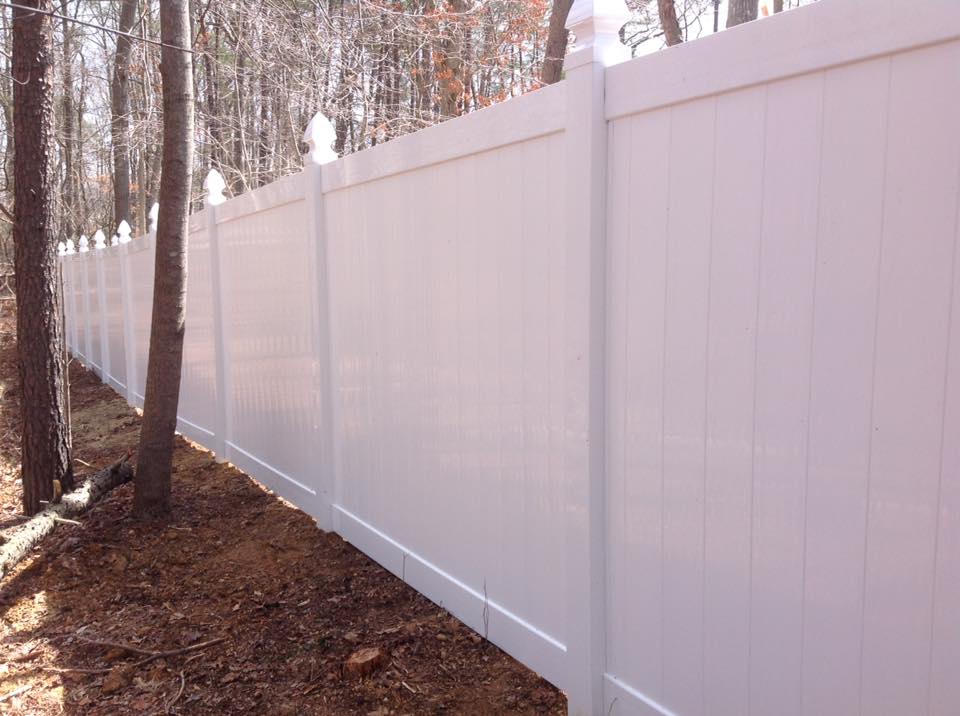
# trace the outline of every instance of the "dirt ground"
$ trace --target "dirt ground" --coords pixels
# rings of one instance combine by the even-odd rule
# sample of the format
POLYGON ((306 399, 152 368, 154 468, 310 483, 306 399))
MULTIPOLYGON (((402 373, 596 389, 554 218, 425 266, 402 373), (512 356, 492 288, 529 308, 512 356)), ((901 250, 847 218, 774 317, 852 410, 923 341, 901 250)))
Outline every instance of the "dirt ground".
MULTIPOLYGON (((174 516, 168 524, 141 524, 129 518, 133 486, 120 487, 80 518, 82 525, 62 524, 0 586, 0 714, 461 714, 566 713, 563 694, 334 535, 319 531, 310 517, 275 497, 233 466, 216 464, 209 453, 178 438, 173 479, 174 516), (365 647, 380 648, 388 662, 366 678, 350 677, 342 667, 351 654, 365 647), (193 650, 139 664, 153 652, 184 649, 193 650), (140 653, 90 642, 112 642, 144 651, 140 653)), ((107 465, 137 446, 139 419, 135 411, 94 376, 75 363, 71 366, 74 454, 80 476, 107 465)), ((20 523, 18 400, 12 301, 0 301, 0 535, 20 523)))

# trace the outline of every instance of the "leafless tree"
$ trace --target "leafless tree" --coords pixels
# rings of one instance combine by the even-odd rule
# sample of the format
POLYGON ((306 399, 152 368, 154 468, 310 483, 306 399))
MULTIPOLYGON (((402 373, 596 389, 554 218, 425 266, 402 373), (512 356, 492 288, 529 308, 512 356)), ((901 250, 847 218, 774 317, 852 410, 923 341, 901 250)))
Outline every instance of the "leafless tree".
POLYGON ((757 19, 758 15, 758 8, 759 4, 758 0, 729 0, 727 19, 726 26, 728 28, 757 19))
POLYGON ((675 7, 674 0, 658 0, 658 13, 667 46, 672 46, 681 43, 683 39, 675 7))
POLYGON ((550 15, 544 62, 542 73, 542 80, 544 84, 553 84, 561 79, 564 57, 566 53, 569 34, 565 25, 573 0, 553 0, 550 15))

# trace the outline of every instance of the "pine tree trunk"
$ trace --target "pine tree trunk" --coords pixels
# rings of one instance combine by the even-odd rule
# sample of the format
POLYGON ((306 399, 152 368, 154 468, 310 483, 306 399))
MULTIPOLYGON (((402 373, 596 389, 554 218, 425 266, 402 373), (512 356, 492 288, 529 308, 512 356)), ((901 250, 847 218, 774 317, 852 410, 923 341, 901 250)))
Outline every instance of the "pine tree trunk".
POLYGON ((666 42, 669 47, 683 42, 683 39, 676 12, 674 0, 658 0, 658 11, 666 42))
MULTIPOLYGON (((63 330, 58 286, 57 239, 53 226, 54 184, 53 98, 52 83, 53 55, 51 18, 19 8, 13 8, 13 51, 15 215, 14 238, 17 305, 18 365, 21 390, 22 474, 24 511, 28 514, 39 512, 41 501, 53 498, 53 480, 59 480, 64 489, 71 489, 73 480, 63 399, 64 367, 62 356, 63 330)), ((23 4, 45 11, 52 11, 52 0, 24 0, 23 4)))
POLYGON ((758 15, 758 0, 730 0, 728 8, 728 12, 726 26, 728 28, 757 19, 758 15))
POLYGON ((187 230, 191 190, 194 118, 194 103, 191 55, 175 48, 190 48, 189 0, 161 0, 160 9, 162 49, 161 64, 163 107, 163 155, 160 185, 160 209, 156 240, 154 295, 144 408, 135 485, 134 512, 141 517, 162 517, 170 512, 171 473, 180 382, 184 331, 187 266, 187 230))
MULTIPOLYGON (((130 102, 128 85, 130 57, 132 48, 132 39, 123 35, 118 35, 117 40, 114 72, 111 90, 111 130, 113 153, 114 228, 123 220, 130 220, 130 170, 129 125, 130 102)), ((122 32, 131 33, 136 22, 138 0, 122 0, 119 28, 122 32)))
POLYGON ((565 26, 568 15, 572 4, 572 0, 553 0, 549 23, 548 36, 545 52, 545 57, 541 77, 542 84, 552 84, 557 82, 561 79, 564 59, 568 41, 568 32, 565 26))

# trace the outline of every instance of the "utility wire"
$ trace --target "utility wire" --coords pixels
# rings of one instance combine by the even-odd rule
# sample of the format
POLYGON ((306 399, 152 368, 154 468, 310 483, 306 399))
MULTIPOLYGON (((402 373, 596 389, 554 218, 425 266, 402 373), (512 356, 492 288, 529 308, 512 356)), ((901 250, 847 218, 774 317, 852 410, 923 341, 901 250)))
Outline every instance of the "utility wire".
POLYGON ((12 2, 0 1, 0 7, 5 7, 23 10, 67 21, 116 35, 124 36, 134 40, 162 47, 173 49, 192 54, 195 54, 193 50, 166 43, 119 30, 105 27, 94 23, 63 15, 50 11, 42 10, 12 2))

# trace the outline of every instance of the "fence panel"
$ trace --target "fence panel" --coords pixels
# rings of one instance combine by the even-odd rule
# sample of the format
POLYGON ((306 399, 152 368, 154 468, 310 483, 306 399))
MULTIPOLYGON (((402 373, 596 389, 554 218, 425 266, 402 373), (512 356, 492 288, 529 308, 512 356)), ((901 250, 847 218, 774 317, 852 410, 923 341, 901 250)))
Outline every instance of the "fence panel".
POLYGON ((152 309, 155 247, 155 238, 152 233, 148 236, 126 245, 127 251, 126 257, 129 280, 130 306, 129 316, 131 323, 130 337, 132 341, 132 375, 128 376, 131 386, 134 403, 138 408, 143 406, 146 379, 152 309))
MULTIPOLYGON (((938 531, 953 535, 955 519, 945 517, 945 386, 960 380, 956 367, 949 368, 960 156, 960 41, 914 49, 898 47, 873 59, 832 67, 812 55, 757 84, 738 86, 720 73, 715 95, 699 80, 633 101, 639 111, 611 117, 610 274, 608 390, 608 701, 617 713, 736 714, 749 713, 914 713, 934 704, 956 703, 953 687, 939 681, 940 694, 929 693, 934 652, 955 653, 933 623, 948 584, 956 584, 956 565, 936 565, 938 531)), ((754 39, 746 29, 723 44, 689 49, 712 68, 754 39)), ((625 89, 645 60, 609 75, 613 111, 627 107, 625 89)), ((802 13, 770 22, 772 34, 793 22, 792 43, 803 44, 802 13)))
MULTIPOLYGON (((337 189, 325 195, 332 290, 331 311, 336 317, 334 382, 337 390, 341 460, 340 490, 336 500, 340 530, 412 584, 442 603, 480 632, 518 652, 554 679, 559 679, 565 630, 562 594, 564 585, 562 498, 563 473, 556 455, 563 437, 562 320, 553 312, 563 293, 565 268, 559 215, 544 209, 563 192, 563 134, 554 133, 337 189)), ((527 106, 557 101, 553 96, 532 96, 491 109, 506 126, 526 127, 527 106)))
POLYGON ((114 248, 98 250, 98 255, 102 265, 104 288, 103 304, 105 311, 103 318, 103 329, 106 334, 107 355, 109 359, 104 362, 110 366, 104 378, 118 393, 126 394, 126 358, 124 340, 124 323, 122 274, 121 263, 123 259, 118 250, 114 248))
POLYGON ((319 440, 319 386, 312 304, 311 253, 314 239, 303 229, 307 225, 303 175, 298 173, 217 207, 217 217, 227 378, 227 458, 309 512, 316 511, 318 465, 314 449, 319 440))
POLYGON ((205 211, 192 215, 188 239, 188 267, 186 321, 178 414, 178 429, 192 439, 211 448, 216 424, 216 375, 217 365, 214 347, 213 300, 211 273, 211 253, 205 211))
POLYGON ((85 355, 87 366, 99 375, 102 375, 102 346, 100 334, 101 325, 100 304, 100 292, 98 279, 97 260, 94 253, 95 249, 91 248, 80 255, 81 271, 83 275, 83 284, 85 286, 84 303, 85 333, 86 346, 85 355))

